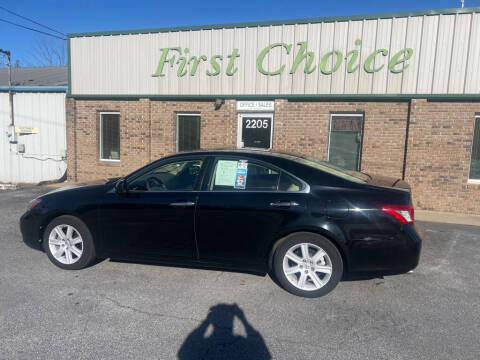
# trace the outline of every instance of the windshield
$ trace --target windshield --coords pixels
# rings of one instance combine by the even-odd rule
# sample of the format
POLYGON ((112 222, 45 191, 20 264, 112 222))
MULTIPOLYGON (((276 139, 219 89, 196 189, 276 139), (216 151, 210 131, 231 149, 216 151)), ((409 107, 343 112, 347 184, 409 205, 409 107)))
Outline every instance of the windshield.
POLYGON ((287 155, 282 154, 282 156, 302 164, 328 173, 332 175, 340 177, 347 180, 359 183, 366 183, 369 178, 369 176, 360 172, 348 170, 339 167, 325 161, 309 158, 303 158, 295 156, 287 155))

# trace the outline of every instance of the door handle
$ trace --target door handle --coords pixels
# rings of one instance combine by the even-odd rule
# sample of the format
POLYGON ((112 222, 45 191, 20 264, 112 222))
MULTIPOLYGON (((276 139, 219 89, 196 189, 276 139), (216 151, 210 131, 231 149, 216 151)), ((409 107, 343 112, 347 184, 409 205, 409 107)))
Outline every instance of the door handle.
POLYGON ((181 201, 177 202, 173 202, 169 204, 170 206, 177 207, 187 207, 194 206, 195 204, 194 202, 190 201, 181 201))
POLYGON ((270 206, 277 207, 287 207, 298 206, 300 205, 296 202, 292 201, 276 201, 278 202, 274 202, 270 203, 270 206))

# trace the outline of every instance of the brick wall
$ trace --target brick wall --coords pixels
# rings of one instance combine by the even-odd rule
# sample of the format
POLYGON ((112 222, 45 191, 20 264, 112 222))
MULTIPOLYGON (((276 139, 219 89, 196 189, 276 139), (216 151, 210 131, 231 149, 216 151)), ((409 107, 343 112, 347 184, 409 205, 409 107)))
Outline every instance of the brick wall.
POLYGON ((291 102, 284 100, 276 100, 275 105, 274 136, 273 147, 276 151, 295 153, 326 160, 328 151, 329 127, 330 113, 343 112, 364 113, 365 117, 361 169, 366 172, 379 173, 389 176, 401 177, 405 142, 405 132, 408 109, 408 103, 374 102, 291 102))
POLYGON ((67 99, 67 169, 69 179, 77 181, 87 181, 111 177, 123 176, 152 161, 175 152, 176 147, 175 140, 176 113, 199 113, 201 117, 201 147, 206 149, 219 148, 232 148, 236 146, 236 131, 237 125, 236 118, 235 101, 227 100, 220 110, 215 110, 214 102, 182 102, 160 101, 145 99, 124 101, 98 100, 81 100, 67 99), (99 161, 99 115, 100 111, 120 111, 120 162, 99 161))
MULTIPOLYGON (((145 99, 124 101, 98 100, 79 100, 67 99, 67 159, 69 179, 83 181, 124 175, 154 160, 175 152, 175 113, 199 113, 201 117, 201 145, 202 149, 235 148, 237 139, 237 116, 235 100, 227 100, 221 108, 215 111, 214 101, 161 101, 145 99), (119 111, 121 126, 121 162, 100 162, 98 142, 99 111, 119 111)), ((428 102, 424 100, 412 100, 406 175, 406 180, 413 186, 415 208, 480 214, 480 185, 467 184, 475 112, 480 112, 480 103, 462 103, 428 102)), ((382 174, 399 178, 402 174, 408 106, 408 102, 298 102, 276 99, 273 135, 273 150, 304 155, 322 159, 327 159, 328 145, 329 115, 336 112, 360 112, 365 114, 361 169, 366 172, 382 174)))
POLYGON ((440 211, 450 211, 462 213, 480 214, 480 184, 467 184, 468 180, 475 113, 480 113, 480 103, 476 102, 428 102, 424 100, 412 100, 411 119, 408 146, 406 179, 413 187, 413 194, 417 208, 422 209, 440 211))

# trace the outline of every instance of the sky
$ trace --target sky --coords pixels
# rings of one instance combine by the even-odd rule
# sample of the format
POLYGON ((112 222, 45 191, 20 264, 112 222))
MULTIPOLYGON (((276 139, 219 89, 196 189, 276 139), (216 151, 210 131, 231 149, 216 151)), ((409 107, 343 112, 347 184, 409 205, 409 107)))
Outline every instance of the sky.
MULTIPOLYGON (((28 18, 64 33, 151 28, 269 20, 297 19, 315 17, 335 16, 421 10, 455 8, 461 6, 461 0, 399 0, 395 1, 351 0, 315 1, 274 0, 254 1, 246 0, 232 1, 218 0, 200 1, 183 0, 179 1, 101 0, 0 0, 0 6, 28 18)), ((19 61, 21 66, 40 65, 36 57, 38 44, 43 43, 57 48, 61 40, 16 27, 1 21, 5 20, 46 31, 53 32, 13 15, 0 8, 0 47, 12 51, 12 63, 19 61)), ((480 0, 465 0, 465 7, 480 6, 480 0)))

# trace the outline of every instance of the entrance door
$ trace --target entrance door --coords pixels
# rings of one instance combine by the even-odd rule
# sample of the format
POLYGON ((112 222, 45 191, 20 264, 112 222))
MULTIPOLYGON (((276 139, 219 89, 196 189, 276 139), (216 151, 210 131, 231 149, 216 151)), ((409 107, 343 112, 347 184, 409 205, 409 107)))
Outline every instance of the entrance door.
POLYGON ((273 113, 246 113, 238 115, 238 135, 237 142, 238 148, 252 148, 257 149, 270 150, 272 146, 273 118, 273 113))
POLYGON ((363 130, 363 114, 331 114, 330 123, 329 140, 328 157, 328 161, 333 164, 348 170, 360 171, 363 130))

